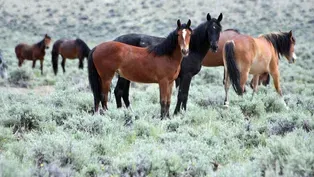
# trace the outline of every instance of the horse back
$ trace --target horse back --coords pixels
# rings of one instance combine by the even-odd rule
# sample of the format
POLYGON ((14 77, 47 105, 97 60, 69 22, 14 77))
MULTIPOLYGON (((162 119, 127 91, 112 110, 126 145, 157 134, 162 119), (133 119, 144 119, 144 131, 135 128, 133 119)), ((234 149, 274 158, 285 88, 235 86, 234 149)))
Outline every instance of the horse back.
POLYGON ((15 48, 15 51, 17 58, 22 59, 27 59, 32 60, 33 56, 32 46, 29 45, 24 43, 22 43, 18 44, 15 48))
POLYGON ((218 51, 215 53, 210 50, 207 53, 202 63, 203 66, 223 66, 223 58, 222 54, 224 45, 228 40, 231 40, 236 36, 240 34, 238 31, 232 30, 228 30, 221 32, 219 39, 218 46, 218 51))
POLYGON ((78 58, 78 54, 79 46, 77 45, 76 44, 75 40, 66 40, 61 43, 59 48, 59 52, 62 56, 66 58, 73 59, 78 58))

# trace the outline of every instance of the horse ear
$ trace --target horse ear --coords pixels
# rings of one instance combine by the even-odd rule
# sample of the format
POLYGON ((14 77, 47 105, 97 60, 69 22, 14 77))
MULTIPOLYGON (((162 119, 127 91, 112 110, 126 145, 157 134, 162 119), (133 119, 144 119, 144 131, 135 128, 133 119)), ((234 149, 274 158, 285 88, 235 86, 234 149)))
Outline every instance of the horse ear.
POLYGON ((221 12, 218 18, 218 22, 222 22, 221 21, 223 18, 223 16, 221 12))
POLYGON ((190 18, 187 23, 187 28, 190 28, 191 22, 190 18))
POLYGON ((177 28, 180 28, 181 27, 181 23, 179 18, 177 21, 177 28))
POLYGON ((211 17, 209 13, 207 15, 207 20, 210 21, 211 19, 211 17))
POLYGON ((292 37, 292 30, 290 30, 289 33, 289 37, 292 37))

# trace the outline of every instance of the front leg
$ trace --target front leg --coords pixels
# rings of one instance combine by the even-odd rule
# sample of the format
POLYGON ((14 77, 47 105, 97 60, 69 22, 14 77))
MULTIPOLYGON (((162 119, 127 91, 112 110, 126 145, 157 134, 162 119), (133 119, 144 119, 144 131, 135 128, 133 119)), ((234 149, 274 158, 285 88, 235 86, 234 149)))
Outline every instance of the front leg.
POLYGON ((257 87, 259 84, 259 79, 260 75, 256 74, 257 75, 254 75, 252 80, 251 82, 251 86, 253 89, 252 98, 252 100, 254 95, 257 91, 257 87))
POLYGON ((169 83, 167 95, 166 110, 166 115, 169 119, 170 117, 169 110, 171 102, 172 86, 173 88, 174 81, 172 81, 169 83))
POLYGON ((161 114, 161 119, 163 119, 166 115, 166 110, 167 100, 167 96, 169 84, 167 80, 161 80, 159 83, 160 94, 160 98, 161 114))
POLYGON ((32 68, 34 69, 36 65, 36 59, 33 60, 32 68))
POLYGON ((44 59, 41 59, 40 62, 41 75, 43 75, 43 63, 44 59))
POLYGON ((186 110, 187 100, 188 102, 188 96, 190 85, 193 75, 190 73, 189 73, 185 75, 183 79, 182 95, 183 101, 182 106, 183 110, 186 110))

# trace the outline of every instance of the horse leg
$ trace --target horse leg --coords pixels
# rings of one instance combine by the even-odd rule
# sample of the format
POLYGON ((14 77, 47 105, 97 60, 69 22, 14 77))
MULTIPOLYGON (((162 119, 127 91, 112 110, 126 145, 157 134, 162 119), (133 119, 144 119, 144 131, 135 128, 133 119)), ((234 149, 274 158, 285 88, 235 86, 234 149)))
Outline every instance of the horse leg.
POLYGON ((227 71, 225 69, 224 71, 224 81, 225 95, 224 105, 228 107, 229 105, 229 100, 228 93, 230 86, 230 79, 227 71))
POLYGON ((43 61, 45 60, 41 59, 40 58, 40 63, 41 75, 43 75, 43 61))
POLYGON ((252 100, 254 95, 257 91, 257 87, 259 84, 259 79, 260 75, 254 75, 251 82, 251 86, 253 89, 252 98, 252 100))
POLYGON ((163 80, 159 82, 160 95, 160 99, 161 113, 161 119, 163 119, 165 117, 166 113, 167 98, 167 94, 169 90, 168 89, 169 84, 167 80, 163 80))
POLYGON ((101 101, 102 103, 103 110, 108 110, 107 101, 108 103, 108 94, 110 90, 111 79, 106 80, 102 79, 101 78, 102 82, 102 87, 101 85, 102 89, 103 97, 101 101))
POLYGON ((24 60, 22 58, 18 58, 19 62, 18 60, 18 66, 21 67, 23 63, 24 60))
POLYGON ((126 107, 128 108, 130 106, 129 95, 130 81, 125 79, 125 81, 123 89, 123 100, 125 104, 126 107))
POLYGON ((84 63, 83 65, 84 58, 80 57, 82 58, 79 58, 79 67, 78 65, 79 69, 83 69, 83 67, 84 63))
POLYGON ((242 89, 242 93, 246 92, 245 88, 245 84, 246 84, 248 78, 249 72, 247 69, 246 71, 244 71, 240 72, 240 85, 242 89))
POLYGON ((183 100, 182 106, 183 110, 186 110, 186 106, 188 98, 188 96, 190 85, 192 78, 192 74, 188 73, 190 74, 187 74, 183 79, 182 95, 183 94, 182 96, 183 100))
POLYGON ((278 69, 274 69, 270 71, 270 73, 273 78, 274 85, 277 92, 280 96, 282 96, 282 92, 280 86, 280 80, 279 82, 280 75, 278 69))
POLYGON ((63 69, 64 74, 65 72, 65 64, 66 58, 62 56, 62 60, 61 65, 63 69))
POLYGON ((116 101, 117 108, 121 108, 122 106, 122 102, 121 100, 123 92, 125 79, 119 76, 118 75, 118 80, 116 86, 114 90, 114 93, 116 101))
POLYGON ((169 119, 170 117, 169 110, 171 102, 172 87, 173 87, 174 82, 173 81, 169 84, 168 89, 167 95, 166 110, 166 115, 169 119))
POLYGON ((174 113, 175 115, 180 112, 182 101, 183 101, 182 96, 182 86, 183 80, 182 82, 181 78, 178 77, 177 79, 179 79, 179 87, 177 99, 177 102, 174 113))
POLYGON ((32 68, 34 69, 36 64, 36 59, 33 60, 32 68))

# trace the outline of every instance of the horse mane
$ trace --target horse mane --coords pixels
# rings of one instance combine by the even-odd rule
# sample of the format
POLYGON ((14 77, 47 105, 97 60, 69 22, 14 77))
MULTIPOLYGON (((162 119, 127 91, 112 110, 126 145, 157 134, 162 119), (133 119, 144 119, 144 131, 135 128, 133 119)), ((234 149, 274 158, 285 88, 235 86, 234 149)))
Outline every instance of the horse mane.
POLYGON ((167 55, 171 55, 176 48, 177 47, 178 39, 177 30, 175 30, 169 34, 161 43, 154 45, 149 46, 148 49, 149 52, 153 52, 154 53, 158 56, 167 55))
MULTIPOLYGON (((290 47, 292 43, 290 39, 289 32, 281 32, 277 33, 273 33, 260 35, 260 37, 261 37, 265 38, 268 42, 272 44, 275 50, 278 55, 278 57, 279 59, 281 54, 282 55, 289 54, 290 48, 290 47)), ((295 40, 293 37, 293 42, 295 42, 295 40)))
POLYGON ((83 55, 87 57, 88 57, 89 51, 90 53, 90 48, 88 46, 84 41, 79 38, 78 38, 75 40, 76 44, 80 46, 83 52, 83 55))
POLYGON ((45 49, 44 40, 43 38, 40 42, 36 43, 36 46, 39 48, 44 50, 45 49))
POLYGON ((240 31, 238 29, 234 29, 230 28, 231 29, 227 29, 223 31, 233 31, 239 34, 240 34, 240 31))
MULTIPOLYGON (((148 47, 148 51, 151 52, 155 53, 158 56, 167 55, 171 55, 176 48, 178 43, 178 38, 177 29, 176 29, 167 36, 164 40, 159 43, 155 45, 152 45, 148 47)), ((181 24, 180 30, 181 29, 189 29, 187 26, 187 24, 181 24)))

